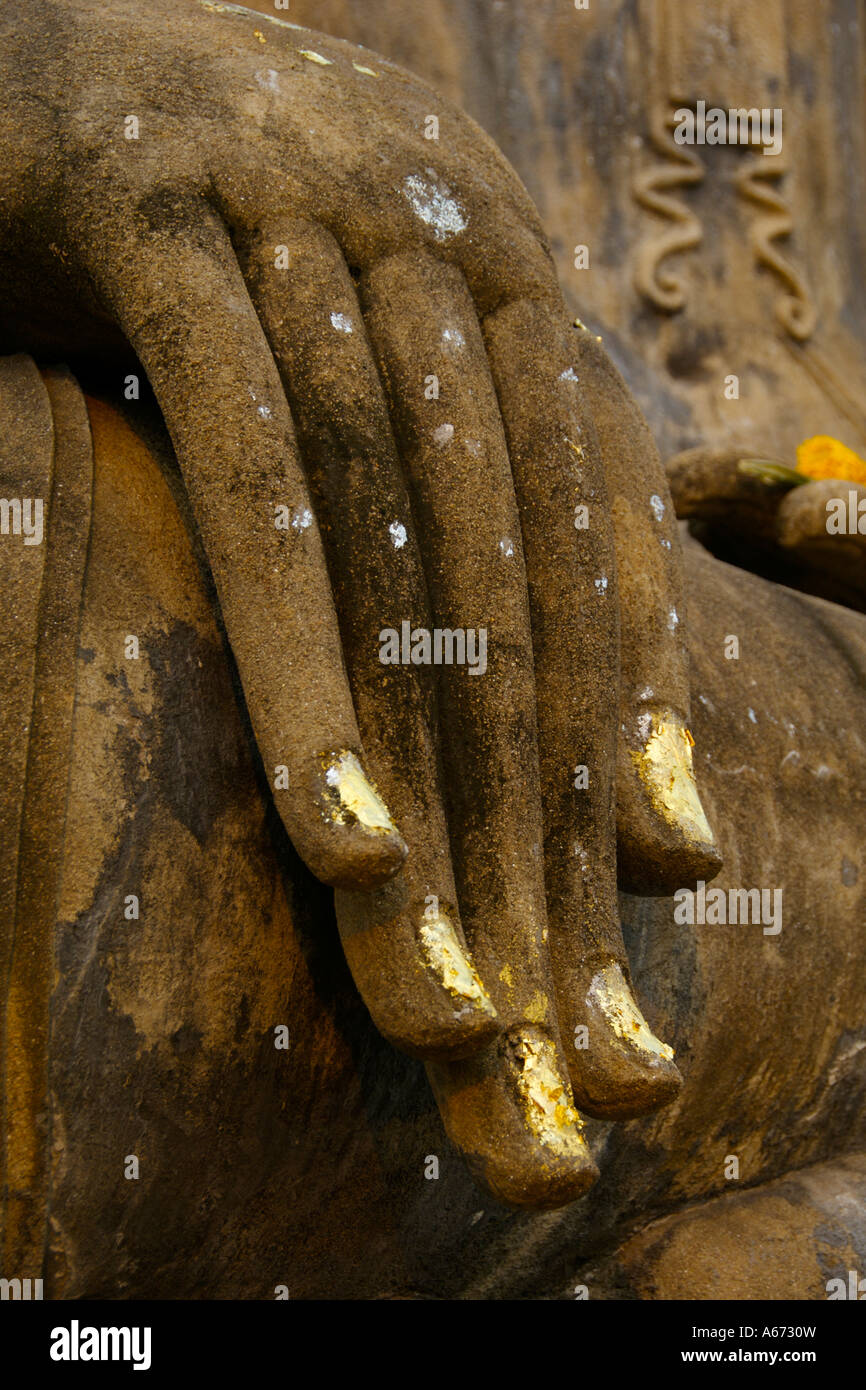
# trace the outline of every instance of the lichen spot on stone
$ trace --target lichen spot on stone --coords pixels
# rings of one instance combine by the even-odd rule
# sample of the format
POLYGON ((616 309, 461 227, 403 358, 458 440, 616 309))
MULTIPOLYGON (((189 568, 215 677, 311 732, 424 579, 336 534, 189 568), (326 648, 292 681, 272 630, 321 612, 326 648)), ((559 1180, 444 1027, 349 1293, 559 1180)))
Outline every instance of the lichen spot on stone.
POLYGON ((433 431, 433 438, 436 444, 442 447, 451 443, 454 436, 454 426, 450 423, 444 423, 433 431))
POLYGON ((353 331, 353 323, 351 317, 342 313, 336 312, 330 313, 330 321, 335 330, 344 334, 351 334, 353 331))
POLYGON ((294 23, 274 16, 251 10, 246 7, 230 3, 222 3, 218 0, 198 0, 199 4, 210 13, 233 15, 259 23, 263 21, 273 25, 293 30, 300 30, 304 27, 294 23))
POLYGON ((418 175, 408 175, 404 181, 402 190, 417 217, 431 228, 437 241, 443 242, 465 230, 467 223, 464 211, 447 186, 426 180, 418 175))
POLYGON ((657 522, 661 522, 665 514, 665 504, 657 494, 653 494, 650 498, 650 505, 657 522))
POLYGON ((579 383, 579 378, 572 367, 569 367, 560 374, 559 379, 561 381, 566 381, 575 383, 579 383))
POLYGON ((400 549, 406 544, 407 538, 407 531, 405 525, 398 521, 394 521, 389 526, 389 532, 395 549, 400 549))

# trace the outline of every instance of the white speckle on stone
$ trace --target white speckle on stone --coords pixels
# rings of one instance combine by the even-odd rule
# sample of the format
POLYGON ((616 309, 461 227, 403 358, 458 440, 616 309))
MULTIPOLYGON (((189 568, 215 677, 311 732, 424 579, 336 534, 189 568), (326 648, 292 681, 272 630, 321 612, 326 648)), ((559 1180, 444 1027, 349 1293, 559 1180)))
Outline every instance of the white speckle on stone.
POLYGON ((302 531, 307 529, 311 526, 313 519, 313 514, 309 508, 304 508, 293 515, 291 526, 297 531, 302 531))
POLYGON ((465 339, 461 331, 455 328, 446 328, 443 332, 442 337, 442 341, 445 345, 461 348, 465 346, 465 339))
POLYGON ((442 446, 448 445, 452 442, 454 435, 454 426, 450 423, 444 423, 433 431, 433 438, 437 445, 442 446))
POLYGON ((608 581, 607 577, 603 576, 594 580, 596 590, 599 594, 603 594, 606 592, 608 585, 608 581))
POLYGON ((397 521, 393 521, 389 527, 389 533, 392 539, 394 547, 398 549, 402 548, 406 543, 407 539, 407 531, 405 526, 397 521))
POLYGON ((302 30, 304 26, 264 13, 254 12, 247 7, 215 0, 197 0, 206 10, 219 15, 226 13, 239 15, 247 20, 263 21, 273 25, 294 30, 302 30))
POLYGON ((259 70, 255 74, 255 79, 259 86, 265 90, 276 92, 280 91, 278 73, 272 69, 259 70))
POLYGON ((662 548, 669 550, 671 549, 671 544, 670 540, 662 539, 661 544, 662 548))
POLYGON ((512 557, 514 553, 513 541, 508 536, 499 541, 499 549, 504 557, 512 557))
POLYGON ((260 417, 265 420, 270 419, 272 413, 270 408, 266 405, 261 405, 257 407, 257 412, 260 417))
POLYGON ((668 629, 672 632, 675 630, 679 623, 679 617, 676 609, 672 608, 668 614, 667 625, 668 629))
POLYGON ((650 498, 650 505, 657 521, 661 522, 665 513, 665 504, 657 494, 653 494, 650 498))
POLYGON ((652 716, 649 712, 645 712, 638 716, 637 723, 638 735, 645 744, 648 740, 652 731, 652 716))
POLYGON ((467 225, 462 208, 451 195, 447 186, 428 182, 417 175, 410 175, 404 180, 403 192, 409 201, 415 214, 432 228, 436 240, 441 242, 463 231, 467 225))
POLYGON ((560 374, 559 380, 577 383, 579 382, 579 378, 572 367, 569 367, 560 374))
POLYGON ((640 701, 651 699, 654 693, 652 688, 649 686, 645 686, 639 693, 637 697, 640 701))
POLYGON ((337 786, 339 783, 339 768, 336 766, 332 766, 326 769, 325 777, 326 783, 330 786, 337 786))
POLYGON ((749 706, 748 711, 748 716, 751 721, 756 724, 757 722, 757 717, 755 711, 749 706))
POLYGON ((468 452, 474 457, 480 455, 482 447, 480 441, 473 439, 467 439, 463 441, 468 452))
POLYGON ((330 315, 330 321, 335 330, 345 334, 351 334, 353 331, 353 323, 351 318, 347 315, 333 311, 330 315))

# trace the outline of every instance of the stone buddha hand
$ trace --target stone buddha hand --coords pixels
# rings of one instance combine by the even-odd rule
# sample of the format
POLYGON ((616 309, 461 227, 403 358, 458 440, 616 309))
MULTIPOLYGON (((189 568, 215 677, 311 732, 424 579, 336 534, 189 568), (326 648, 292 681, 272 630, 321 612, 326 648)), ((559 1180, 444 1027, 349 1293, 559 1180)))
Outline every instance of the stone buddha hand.
POLYGON ((291 840, 311 870, 334 889, 344 954, 377 1027, 396 1045, 425 1060, 448 1132, 495 1194, 513 1204, 556 1205, 576 1198, 596 1176, 578 1111, 617 1119, 647 1113, 672 1099, 681 1084, 671 1050, 655 1037, 633 997, 617 911, 617 878, 629 890, 660 895, 711 877, 720 863, 693 778, 679 541, 666 481, 646 425, 595 336, 567 319, 539 217, 512 168, 476 124, 418 80, 366 50, 211 0, 181 10, 164 0, 25 0, 3 15, 0 216, 3 292, 10 311, 3 349, 123 364, 130 346, 145 370, 170 434, 212 578, 267 782, 291 840))

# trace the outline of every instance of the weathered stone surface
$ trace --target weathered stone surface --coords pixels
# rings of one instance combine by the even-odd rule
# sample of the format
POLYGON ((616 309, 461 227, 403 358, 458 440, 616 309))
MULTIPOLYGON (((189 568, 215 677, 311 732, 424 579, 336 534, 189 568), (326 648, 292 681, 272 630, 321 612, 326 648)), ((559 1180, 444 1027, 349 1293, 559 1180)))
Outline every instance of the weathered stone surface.
POLYGON ((477 1187, 444 1136, 421 1068, 378 1038, 347 975, 327 895, 295 858, 258 775, 207 591, 172 494, 170 456, 150 452, 110 409, 90 403, 95 460, 91 556, 82 609, 60 906, 54 937, 56 972, 51 1041, 51 1244, 47 1275, 53 1295, 269 1297, 276 1283, 288 1283, 294 1296, 549 1296, 647 1222, 727 1191, 725 1157, 739 1155, 741 1184, 754 1186, 858 1148, 864 1121, 862 982, 855 945, 862 909, 863 668, 866 634, 863 616, 770 585, 686 547, 697 741, 705 751, 701 782, 725 858, 720 886, 773 885, 785 891, 782 932, 766 937, 761 925, 678 926, 669 899, 621 900, 635 978, 653 1025, 672 1041, 685 1082, 680 1099, 654 1119, 591 1129, 602 1178, 584 1201, 556 1215, 510 1214, 477 1187), (748 635, 738 665, 717 658, 728 627, 748 635), (124 629, 143 638, 140 663, 123 660, 124 629), (289 1052, 274 1050, 273 1028, 289 1026, 289 1052), (123 918, 127 892, 140 899, 139 921, 123 918), (122 1176, 129 1153, 142 1163, 137 1183, 122 1176), (427 1155, 439 1157, 439 1180, 423 1177, 427 1155))
POLYGON ((606 1299, 693 1300, 740 1299, 793 1300, 859 1297, 860 1272, 866 1262, 866 1158, 858 1155, 804 1169, 752 1191, 734 1192, 659 1221, 625 1242, 611 1258, 579 1273, 591 1297, 606 1299))

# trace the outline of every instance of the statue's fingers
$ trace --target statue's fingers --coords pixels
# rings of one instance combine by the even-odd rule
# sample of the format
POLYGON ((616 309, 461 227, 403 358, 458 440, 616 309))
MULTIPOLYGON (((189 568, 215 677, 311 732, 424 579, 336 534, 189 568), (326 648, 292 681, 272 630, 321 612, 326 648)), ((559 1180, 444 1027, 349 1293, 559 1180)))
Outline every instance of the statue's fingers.
POLYGON ((829 479, 812 481, 773 458, 773 449, 730 447, 722 449, 693 448, 669 459, 666 469, 678 518, 687 519, 693 535, 713 554, 728 563, 841 604, 861 610, 866 592, 866 568, 863 564, 866 489, 852 482, 829 479))
POLYGON ((92 272, 110 308, 148 373, 176 450, 193 513, 211 570, 267 778, 290 837, 313 872, 326 883, 364 889, 385 882, 401 865, 407 849, 386 806, 363 771, 363 753, 347 680, 319 531, 300 464, 290 415, 279 375, 223 227, 209 209, 195 203, 183 224, 156 231, 130 222, 116 226, 110 265, 95 248, 92 272))
POLYGON ((776 544, 775 523, 776 514, 790 484, 778 477, 771 450, 760 448, 747 450, 737 445, 718 448, 695 447, 672 456, 664 466, 676 516, 697 525, 701 531, 710 528, 726 538, 734 552, 739 547, 772 547, 776 544))
POLYGON ((241 255, 245 276, 285 384, 326 551, 351 687, 370 769, 411 848, 404 867, 387 885, 368 894, 338 892, 336 906, 342 941, 353 976, 377 1026, 396 1045, 425 1058, 463 1055, 497 1032, 496 1013, 463 937, 451 864, 436 741, 437 705, 433 667, 411 664, 409 633, 429 627, 429 604, 407 491, 397 454, 387 408, 351 276, 333 236, 319 226, 282 222, 277 230, 264 230, 241 255), (275 242, 287 248, 287 270, 274 269, 272 248, 275 242))
POLYGON ((387 386, 426 568, 435 625, 426 659, 440 663, 440 717, 449 802, 449 828, 463 922, 480 973, 494 1000, 504 1033, 495 1044, 466 1060, 429 1069, 447 1129, 488 1184, 504 1200, 535 1205, 558 1204, 582 1193, 596 1174, 573 1106, 559 1042, 546 938, 541 812, 531 635, 519 519, 499 412, 474 304, 461 273, 428 257, 394 257, 375 266, 361 281, 365 316, 387 386))
POLYGON ((810 481, 787 492, 781 501, 776 516, 776 534, 779 544, 787 548, 821 546, 830 554, 850 547, 850 554, 862 560, 866 547, 866 484, 831 478, 810 481))
POLYGON ((681 554, 673 506, 652 436, 623 380, 594 335, 582 327, 574 333, 575 368, 598 434, 613 516, 620 591, 621 635, 621 720, 617 772, 617 817, 620 884, 629 891, 661 895, 715 876, 722 862, 700 798, 693 771, 688 653, 685 638, 686 608, 681 554))
POLYGON ((558 1015, 578 1105, 593 1114, 622 1117, 651 1111, 670 1100, 681 1084, 669 1050, 648 1030, 633 996, 618 914, 614 782, 618 721, 618 594, 614 544, 601 457, 574 363, 572 336, 557 306, 521 300, 486 317, 484 331, 506 431, 522 526, 531 599, 545 827, 545 860, 549 930, 558 1015))
POLYGON ((829 581, 824 590, 826 596, 862 609, 866 593, 866 486, 837 479, 826 479, 795 487, 783 497, 776 516, 776 535, 779 546, 802 568, 829 581))

